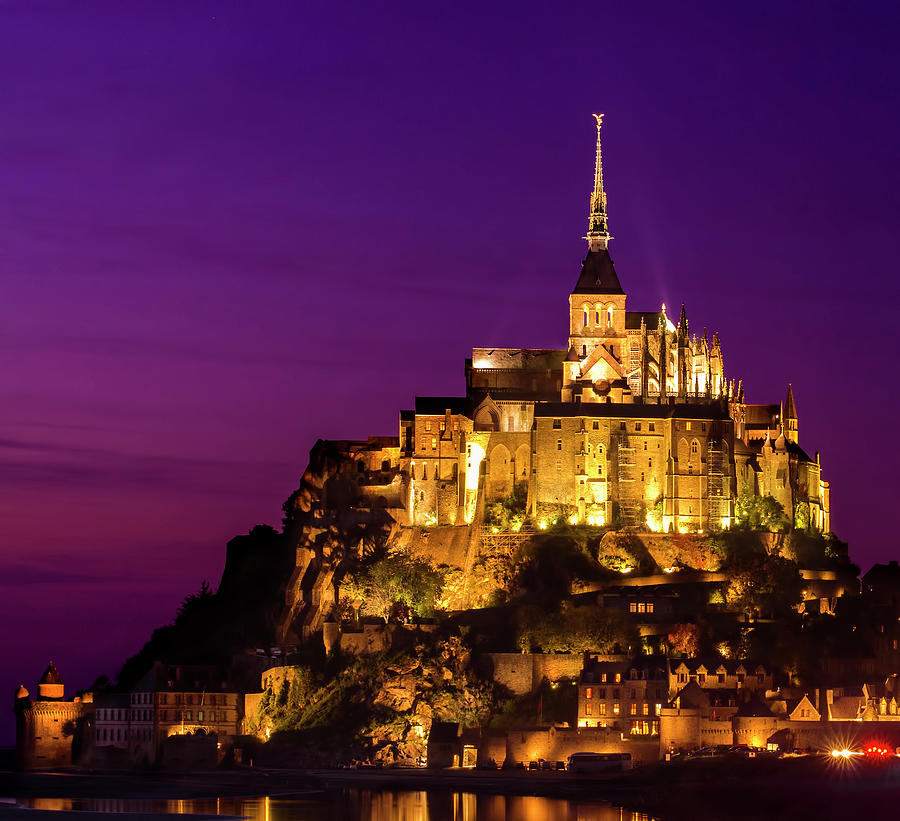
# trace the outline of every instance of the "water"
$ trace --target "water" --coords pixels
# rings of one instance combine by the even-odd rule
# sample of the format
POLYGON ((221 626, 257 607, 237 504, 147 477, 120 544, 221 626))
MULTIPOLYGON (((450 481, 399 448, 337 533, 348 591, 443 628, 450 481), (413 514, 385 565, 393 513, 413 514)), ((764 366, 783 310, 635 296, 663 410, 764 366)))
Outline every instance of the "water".
POLYGON ((306 796, 277 797, 273 796, 186 800, 75 798, 33 798, 20 800, 23 807, 46 810, 73 810, 106 813, 176 814, 243 817, 256 821, 658 821, 649 815, 597 802, 530 796, 513 796, 423 791, 381 791, 347 789, 310 794, 306 796))

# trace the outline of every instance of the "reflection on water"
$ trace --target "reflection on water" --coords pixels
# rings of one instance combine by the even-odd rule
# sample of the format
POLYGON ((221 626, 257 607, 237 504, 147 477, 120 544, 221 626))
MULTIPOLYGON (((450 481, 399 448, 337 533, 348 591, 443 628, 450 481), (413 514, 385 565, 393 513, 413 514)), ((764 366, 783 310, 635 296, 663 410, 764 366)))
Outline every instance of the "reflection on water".
POLYGON ((115 813, 189 814, 243 816, 255 821, 657 821, 648 815, 601 803, 531 796, 478 795, 470 793, 411 791, 377 791, 345 789, 301 796, 171 800, 150 799, 56 798, 33 798, 20 801, 26 807, 48 810, 73 810, 115 813))

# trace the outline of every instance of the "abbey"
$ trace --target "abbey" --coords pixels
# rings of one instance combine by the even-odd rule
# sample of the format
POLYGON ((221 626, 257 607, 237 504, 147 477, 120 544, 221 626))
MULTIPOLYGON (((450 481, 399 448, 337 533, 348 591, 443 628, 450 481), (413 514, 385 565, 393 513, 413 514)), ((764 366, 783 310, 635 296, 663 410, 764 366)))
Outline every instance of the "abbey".
POLYGON ((829 485, 822 480, 818 455, 813 459, 800 447, 797 413, 790 385, 784 402, 758 405, 745 403, 743 383, 727 378, 719 335, 692 334, 683 304, 676 320, 664 304, 656 311, 631 311, 611 256, 600 141, 602 115, 595 115, 597 128, 596 158, 587 235, 588 251, 568 301, 569 339, 565 349, 475 349, 465 366, 466 392, 458 397, 416 397, 415 408, 400 413, 399 440, 380 438, 345 444, 368 479, 359 478, 365 494, 380 499, 402 526, 466 525, 480 520, 485 503, 509 495, 520 482, 527 490, 527 511, 539 522, 562 516, 574 522, 644 527, 663 532, 696 532, 732 526, 737 498, 743 493, 774 496, 789 517, 802 516, 823 532, 829 531, 829 485))

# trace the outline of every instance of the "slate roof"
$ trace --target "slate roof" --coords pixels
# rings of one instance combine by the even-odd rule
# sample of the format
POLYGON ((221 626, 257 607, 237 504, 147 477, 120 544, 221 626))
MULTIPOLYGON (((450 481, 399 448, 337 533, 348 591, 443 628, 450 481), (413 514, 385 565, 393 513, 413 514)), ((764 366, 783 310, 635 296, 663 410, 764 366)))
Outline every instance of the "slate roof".
POLYGON ((573 293, 578 294, 608 294, 625 295, 615 271, 614 265, 607 249, 603 249, 595 251, 589 251, 582 264, 582 270, 573 293))
POLYGON ((728 408, 721 402, 711 401, 700 403, 667 403, 663 404, 645 403, 620 403, 590 402, 576 403, 548 402, 536 404, 534 410, 534 417, 606 417, 643 419, 648 418, 701 419, 707 420, 729 419, 728 408))

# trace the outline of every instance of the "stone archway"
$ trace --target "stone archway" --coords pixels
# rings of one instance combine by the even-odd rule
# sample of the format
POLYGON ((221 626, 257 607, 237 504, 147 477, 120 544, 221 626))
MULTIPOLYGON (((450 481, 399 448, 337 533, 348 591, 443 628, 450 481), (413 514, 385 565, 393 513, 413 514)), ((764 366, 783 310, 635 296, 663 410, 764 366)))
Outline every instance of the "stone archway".
POLYGON ((498 444, 491 450, 486 487, 488 499, 495 499, 504 497, 512 491, 513 480, 511 456, 509 450, 502 444, 498 444))

